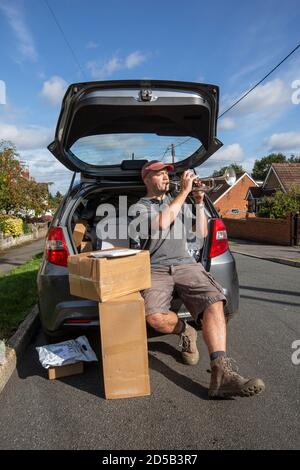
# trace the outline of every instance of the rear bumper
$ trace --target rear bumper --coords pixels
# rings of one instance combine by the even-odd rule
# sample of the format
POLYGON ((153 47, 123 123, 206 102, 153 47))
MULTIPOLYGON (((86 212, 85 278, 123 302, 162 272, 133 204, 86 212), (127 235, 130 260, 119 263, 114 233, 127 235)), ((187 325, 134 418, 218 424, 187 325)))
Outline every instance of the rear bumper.
POLYGON ((98 307, 96 302, 83 299, 76 300, 71 300, 57 303, 54 309, 44 308, 39 301, 39 313, 42 326, 45 332, 51 335, 68 329, 81 328, 85 329, 98 326, 99 324, 98 307))
MULTIPOLYGON (((56 266, 46 262, 39 272, 37 281, 38 287, 38 298, 40 317, 42 325, 44 331, 50 335, 54 335, 67 330, 74 329, 86 329, 98 327, 99 323, 98 303, 94 301, 72 296, 70 293, 68 272, 67 268, 56 266)), ((225 314, 227 318, 231 318, 239 310, 239 287, 234 258, 229 251, 222 255, 211 260, 210 272, 222 286, 227 300, 227 304, 225 308, 225 314)), ((175 301, 174 309, 182 319, 191 317, 180 301, 175 301)))
POLYGON ((40 318, 43 330, 50 335, 61 332, 64 330, 76 327, 83 328, 93 327, 99 325, 98 306, 97 302, 73 296, 70 294, 68 270, 63 267, 54 265, 46 262, 41 268, 37 278, 38 301, 40 318), (87 323, 82 323, 83 320, 87 323))
POLYGON ((227 300, 227 303, 225 307, 225 314, 230 317, 237 313, 239 309, 239 282, 236 268, 236 264, 234 258, 228 249, 224 254, 211 259, 210 272, 222 287, 227 300))

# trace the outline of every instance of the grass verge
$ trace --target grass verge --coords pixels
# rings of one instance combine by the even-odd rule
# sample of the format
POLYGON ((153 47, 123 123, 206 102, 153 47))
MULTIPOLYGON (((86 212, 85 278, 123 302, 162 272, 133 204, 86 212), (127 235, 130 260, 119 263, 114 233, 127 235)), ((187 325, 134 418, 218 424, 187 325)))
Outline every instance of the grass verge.
POLYGON ((17 330, 18 326, 24 319, 36 302, 37 292, 36 282, 37 274, 42 258, 42 252, 21 266, 6 274, 0 277, 0 339, 7 339, 17 330))

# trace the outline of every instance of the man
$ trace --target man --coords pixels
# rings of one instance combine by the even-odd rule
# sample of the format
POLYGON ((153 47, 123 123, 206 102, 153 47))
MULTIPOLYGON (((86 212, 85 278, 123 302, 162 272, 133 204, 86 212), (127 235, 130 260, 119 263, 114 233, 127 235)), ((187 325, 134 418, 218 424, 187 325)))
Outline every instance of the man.
POLYGON ((194 365, 200 360, 196 342, 197 334, 195 329, 177 317, 176 313, 170 310, 174 290, 175 290, 195 320, 201 321, 203 337, 210 355, 212 372, 209 393, 209 397, 248 396, 255 395, 263 391, 265 387, 263 381, 255 378, 246 379, 233 371, 230 360, 226 355, 226 322, 224 314, 224 305, 226 301, 222 288, 189 253, 184 225, 180 237, 176 236, 176 226, 184 218, 187 197, 192 193, 196 208, 196 225, 192 225, 198 238, 205 237, 207 233, 207 221, 204 204, 204 193, 200 191, 193 191, 193 182, 197 176, 188 170, 182 174, 179 194, 173 198, 168 193, 170 180, 167 172, 173 170, 173 166, 156 160, 148 162, 143 166, 141 175, 147 189, 146 196, 140 199, 134 208, 139 217, 141 229, 139 235, 141 248, 150 250, 152 286, 141 292, 145 301, 146 321, 157 331, 163 333, 174 333, 181 337, 183 363, 194 365))

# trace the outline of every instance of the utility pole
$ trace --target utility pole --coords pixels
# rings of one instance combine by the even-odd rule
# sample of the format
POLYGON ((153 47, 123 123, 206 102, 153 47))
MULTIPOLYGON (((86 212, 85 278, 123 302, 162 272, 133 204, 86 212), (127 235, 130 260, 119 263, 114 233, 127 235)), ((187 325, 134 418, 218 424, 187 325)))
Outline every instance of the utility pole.
POLYGON ((172 164, 174 164, 175 158, 175 147, 173 142, 171 145, 172 160, 172 164))

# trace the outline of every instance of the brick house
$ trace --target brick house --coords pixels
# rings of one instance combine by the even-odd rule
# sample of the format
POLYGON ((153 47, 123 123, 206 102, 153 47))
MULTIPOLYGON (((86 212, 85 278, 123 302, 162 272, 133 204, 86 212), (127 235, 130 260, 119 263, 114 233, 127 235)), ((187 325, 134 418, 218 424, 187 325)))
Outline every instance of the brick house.
POLYGON ((300 186, 300 163, 273 163, 270 168, 265 180, 263 184, 263 189, 268 189, 281 190, 286 193, 294 185, 300 186))
POLYGON ((275 193, 275 189, 263 189, 261 185, 260 187, 250 187, 246 197, 248 204, 248 213, 255 214, 259 213, 259 206, 263 198, 266 197, 270 196, 275 193))
POLYGON ((247 198, 249 211, 255 213, 259 212, 259 205, 263 197, 271 196, 273 194, 278 190, 287 193, 292 186, 300 186, 300 163, 272 163, 262 186, 249 188, 246 198, 247 198))
POLYGON ((247 195, 250 187, 258 187, 257 183, 254 181, 248 173, 244 172, 237 175, 236 183, 232 186, 228 186, 226 182, 221 180, 219 181, 215 191, 210 194, 210 198, 218 211, 221 217, 230 218, 245 218, 248 210, 248 206, 247 195))

